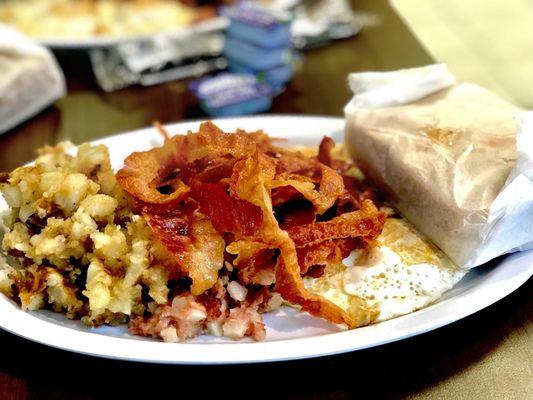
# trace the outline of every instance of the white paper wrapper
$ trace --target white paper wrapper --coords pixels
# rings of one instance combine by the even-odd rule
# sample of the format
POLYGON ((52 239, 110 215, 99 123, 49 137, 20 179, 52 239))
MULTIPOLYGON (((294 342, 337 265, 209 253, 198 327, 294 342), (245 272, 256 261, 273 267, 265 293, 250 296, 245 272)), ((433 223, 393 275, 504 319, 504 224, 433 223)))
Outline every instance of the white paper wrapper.
POLYGON ((443 250, 458 265, 470 268, 484 263, 502 254, 533 247, 533 113, 526 113, 477 85, 457 82, 444 65, 433 65, 420 68, 382 73, 351 74, 348 80, 355 96, 345 109, 346 119, 346 142, 351 155, 359 161, 367 174, 388 193, 389 197, 398 210, 443 250))
POLYGON ((63 75, 56 61, 50 51, 32 42, 27 38, 12 29, 0 24, 0 133, 4 132, 36 114, 50 104, 65 94, 65 84, 63 75))

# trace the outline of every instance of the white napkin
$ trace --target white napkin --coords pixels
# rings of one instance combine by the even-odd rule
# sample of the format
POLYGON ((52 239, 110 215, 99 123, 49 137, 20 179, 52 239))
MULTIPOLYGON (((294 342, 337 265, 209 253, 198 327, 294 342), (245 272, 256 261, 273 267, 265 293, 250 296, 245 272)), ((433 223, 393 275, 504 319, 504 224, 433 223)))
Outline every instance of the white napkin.
POLYGON ((6 26, 0 24, 0 134, 12 128, 18 124, 38 113, 66 93, 64 76, 51 52, 43 47, 36 44, 18 32, 6 26))
POLYGON ((443 64, 389 72, 354 73, 349 76, 349 84, 355 95, 345 108, 347 145, 351 153, 367 166, 375 179, 398 197, 392 201, 418 228, 428 236, 459 265, 469 269, 504 254, 533 247, 533 112, 524 112, 476 85, 456 82, 454 77, 443 64), (455 128, 458 142, 473 140, 464 150, 451 144, 432 144, 424 129, 429 119, 434 117, 439 126, 455 128), (490 160, 500 162, 505 153, 509 168, 508 176, 503 176, 501 189, 495 192, 483 191, 484 187, 497 187, 497 181, 486 182, 492 176, 490 160), (516 141, 516 150, 508 144, 490 145, 483 141, 499 139, 499 131, 516 141), (457 195, 464 195, 464 187, 472 198, 464 203, 457 195), (463 172, 460 165, 466 165, 465 159, 473 169, 463 172), (428 193, 426 197, 413 198, 411 193, 428 193), (482 165, 488 166, 478 175, 471 175, 482 165), (453 156, 455 150, 461 151, 459 159, 453 156), (480 188, 478 195, 467 191, 480 188))
POLYGON ((455 83, 455 78, 448 70, 445 64, 437 64, 422 67, 386 72, 373 72, 353 73, 349 75, 348 82, 354 96, 345 108, 345 113, 349 113, 359 108, 370 109, 400 105, 416 101, 440 90, 449 87, 455 83))
POLYGON ((522 114, 517 135, 517 161, 504 186, 490 207, 487 220, 488 224, 482 234, 485 240, 487 250, 479 252, 479 256, 483 262, 503 254, 518 251, 533 249, 533 111, 527 111, 522 114))

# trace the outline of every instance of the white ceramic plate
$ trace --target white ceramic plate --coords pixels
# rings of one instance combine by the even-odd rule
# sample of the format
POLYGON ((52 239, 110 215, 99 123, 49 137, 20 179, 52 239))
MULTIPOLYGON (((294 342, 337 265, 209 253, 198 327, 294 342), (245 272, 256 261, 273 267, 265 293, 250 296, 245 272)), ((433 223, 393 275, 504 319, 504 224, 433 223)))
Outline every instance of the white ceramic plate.
POLYGON ((195 24, 189 27, 181 28, 158 33, 141 35, 133 35, 117 37, 107 36, 98 36, 83 38, 44 38, 36 39, 37 42, 48 47, 59 50, 82 50, 101 47, 107 47, 125 43, 139 41, 154 38, 159 35, 164 36, 169 36, 178 39, 186 38, 192 35, 220 31, 226 28, 229 22, 225 17, 216 17, 195 24))
MULTIPOLYGON (((91 329, 76 321, 70 321, 61 315, 46 311, 24 312, 4 296, 0 294, 0 327, 19 336, 47 345, 79 353, 116 359, 158 363, 191 364, 220 364, 279 361, 321 356, 352 351, 384 344, 420 334, 451 323, 476 312, 503 298, 521 286, 533 273, 533 252, 524 252, 509 256, 491 265, 474 269, 438 302, 422 310, 382 323, 349 331, 343 331, 328 322, 288 309, 266 315, 267 337, 265 342, 239 341, 203 336, 187 343, 168 343, 129 335, 125 327, 102 327, 91 329)), ((246 118, 223 119, 215 122, 225 130, 240 128, 251 130, 262 129, 272 136, 288 138, 290 144, 305 145, 317 145, 324 135, 330 135, 337 141, 342 141, 344 123, 342 119, 318 117, 259 116, 246 118)), ((134 150, 145 150, 161 143, 161 137, 154 129, 149 128, 96 141, 109 147, 114 168, 119 168, 124 158, 134 150)), ((170 133, 184 133, 188 130, 197 130, 199 122, 189 122, 166 126, 170 133)))

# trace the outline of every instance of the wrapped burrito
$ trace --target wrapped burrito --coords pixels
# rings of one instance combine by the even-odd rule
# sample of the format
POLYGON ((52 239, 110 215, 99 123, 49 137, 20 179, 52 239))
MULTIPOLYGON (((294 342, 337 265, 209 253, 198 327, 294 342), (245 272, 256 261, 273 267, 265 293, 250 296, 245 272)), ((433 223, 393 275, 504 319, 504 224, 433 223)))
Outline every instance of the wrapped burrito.
POLYGON ((355 95, 345 109, 346 119, 346 143, 351 156, 356 159, 367 176, 385 191, 398 211, 436 244, 458 265, 469 268, 480 265, 500 255, 530 247, 533 242, 533 115, 503 100, 484 88, 468 83, 457 83, 443 64, 392 72, 351 74, 348 81, 355 95))

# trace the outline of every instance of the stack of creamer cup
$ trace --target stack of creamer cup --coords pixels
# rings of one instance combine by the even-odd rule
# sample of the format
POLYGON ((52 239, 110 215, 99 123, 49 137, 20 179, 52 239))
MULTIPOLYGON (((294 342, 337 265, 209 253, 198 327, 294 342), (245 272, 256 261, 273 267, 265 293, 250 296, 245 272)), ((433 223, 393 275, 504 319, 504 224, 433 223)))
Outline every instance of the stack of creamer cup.
POLYGON ((223 54, 227 58, 230 71, 238 73, 246 73, 255 75, 260 80, 270 85, 275 89, 281 89, 292 77, 295 58, 291 42, 291 24, 292 16, 288 13, 266 9, 254 4, 244 3, 236 6, 223 8, 220 13, 225 16, 231 21, 227 31, 223 54))
POLYGON ((242 3, 235 6, 222 8, 221 13, 231 21, 226 33, 223 55, 227 59, 229 72, 202 78, 191 83, 190 88, 200 101, 200 106, 209 116, 226 116, 259 113, 268 110, 272 105, 272 98, 283 90, 285 84, 292 78, 296 59, 291 43, 291 14, 273 12, 251 3, 242 3))

